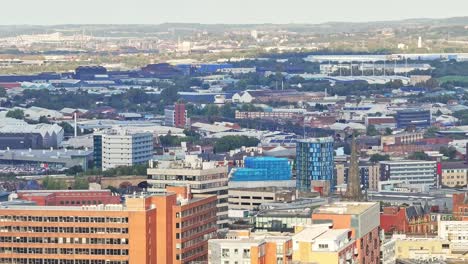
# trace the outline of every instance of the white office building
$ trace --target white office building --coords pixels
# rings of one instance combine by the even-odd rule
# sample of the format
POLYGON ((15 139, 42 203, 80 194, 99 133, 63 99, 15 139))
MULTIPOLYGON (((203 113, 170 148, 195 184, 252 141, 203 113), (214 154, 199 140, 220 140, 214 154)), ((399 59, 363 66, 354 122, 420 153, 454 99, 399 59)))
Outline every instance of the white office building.
POLYGON ((96 159, 96 154, 100 152, 102 160, 102 171, 121 166, 132 166, 136 164, 143 164, 147 162, 152 158, 153 150, 153 135, 150 133, 132 133, 123 129, 111 129, 104 132, 99 132, 94 135, 95 144, 95 157, 96 159), (102 143, 100 151, 99 147, 96 143, 96 137, 100 138, 102 143))

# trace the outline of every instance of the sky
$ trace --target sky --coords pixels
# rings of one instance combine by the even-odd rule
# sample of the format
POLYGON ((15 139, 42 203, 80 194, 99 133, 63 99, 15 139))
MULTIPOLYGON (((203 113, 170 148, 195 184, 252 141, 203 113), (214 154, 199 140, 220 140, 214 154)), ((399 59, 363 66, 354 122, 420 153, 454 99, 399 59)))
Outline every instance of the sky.
POLYGON ((286 23, 320 23, 333 21, 348 22, 358 22, 392 20, 397 20, 411 18, 439 18, 459 16, 468 16, 468 0, 462 0, 65 0, 1 0, 1 8, 3 12, 0 16, 0 25, 27 24, 42 25, 65 24, 158 24, 168 22, 206 23, 210 24, 225 23, 229 24, 286 23))

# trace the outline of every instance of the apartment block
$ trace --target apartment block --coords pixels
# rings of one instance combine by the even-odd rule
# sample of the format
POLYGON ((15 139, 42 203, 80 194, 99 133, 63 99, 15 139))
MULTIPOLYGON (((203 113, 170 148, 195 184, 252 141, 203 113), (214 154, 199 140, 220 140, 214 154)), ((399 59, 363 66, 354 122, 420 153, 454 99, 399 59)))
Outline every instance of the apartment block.
POLYGON ((260 233, 258 234, 243 230, 244 235, 222 239, 214 239, 209 241, 209 264, 224 264, 263 263, 267 264, 268 263, 285 264, 292 263, 292 239, 290 235, 277 233, 273 234, 269 233, 260 233))
POLYGON ((134 133, 121 129, 111 129, 109 130, 101 131, 94 134, 93 138, 94 142, 94 151, 95 165, 105 170, 122 166, 131 166, 137 164, 144 164, 152 158, 153 150, 153 135, 150 133, 134 133))
POLYGON ((216 196, 194 197, 185 187, 171 187, 164 193, 148 196, 128 196, 124 205, 56 206, 49 207, 39 206, 9 206, 0 208, 0 263, 15 264, 119 264, 140 263, 145 264, 164 264, 189 263, 193 261, 207 261, 208 240, 216 235, 216 196))
POLYGON ((352 231, 349 229, 330 229, 329 225, 322 225, 312 225, 304 228, 293 236, 293 263, 315 263, 319 264, 338 263, 355 263, 357 260, 357 249, 356 242, 352 237, 352 231))
POLYGON ((218 224, 220 228, 226 227, 228 220, 228 170, 227 166, 223 166, 216 162, 206 162, 196 156, 187 155, 185 160, 169 161, 150 161, 150 167, 147 171, 148 177, 149 192, 155 193, 162 192, 169 186, 187 186, 193 194, 203 194, 216 195, 218 200, 218 224))
POLYGON ((443 162, 441 165, 442 169, 441 182, 443 186, 450 187, 465 187, 468 183, 468 165, 464 162, 443 162))
POLYGON ((314 224, 318 224, 331 223, 333 229, 351 229, 351 237, 356 240, 357 251, 358 255, 357 259, 359 263, 375 264, 380 263, 380 239, 379 235, 380 217, 380 208, 379 203, 369 202, 337 202, 326 205, 323 205, 313 211, 312 218, 314 224))

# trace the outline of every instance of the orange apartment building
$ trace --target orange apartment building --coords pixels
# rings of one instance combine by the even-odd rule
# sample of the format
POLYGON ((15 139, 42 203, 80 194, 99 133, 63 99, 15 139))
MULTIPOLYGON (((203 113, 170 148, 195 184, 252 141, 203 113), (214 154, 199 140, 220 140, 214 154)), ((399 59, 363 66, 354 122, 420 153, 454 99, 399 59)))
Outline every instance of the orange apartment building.
POLYGON ((379 235, 380 229, 380 207, 378 203, 370 202, 336 202, 330 204, 324 205, 314 210, 312 216, 313 223, 318 224, 331 223, 333 229, 350 229, 352 232, 352 239, 356 239, 356 245, 358 253, 358 263, 375 264, 380 263, 380 239, 379 235))
POLYGON ((0 263, 5 264, 112 264, 179 264, 207 260, 208 240, 216 235, 216 196, 192 197, 186 187, 168 187, 166 193, 149 196, 128 196, 124 205, 94 205, 78 207, 66 206, 16 206, 0 207, 0 263))

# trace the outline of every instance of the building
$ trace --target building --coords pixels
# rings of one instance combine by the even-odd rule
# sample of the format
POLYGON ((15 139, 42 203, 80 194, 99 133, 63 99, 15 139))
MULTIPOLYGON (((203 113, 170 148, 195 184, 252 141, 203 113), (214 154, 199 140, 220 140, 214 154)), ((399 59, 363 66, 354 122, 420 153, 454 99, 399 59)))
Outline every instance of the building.
POLYGON ((357 251, 356 241, 352 236, 352 231, 349 229, 330 229, 330 225, 310 225, 303 228, 292 237, 293 243, 293 263, 315 263, 319 264, 338 263, 356 263, 357 259, 355 252, 357 251))
POLYGON ((109 190, 39 190, 18 190, 15 195, 17 199, 35 202, 38 206, 79 206, 94 205, 105 204, 103 205, 112 204, 121 204, 121 198, 119 195, 115 195, 109 190))
POLYGON ((413 237, 408 237, 405 235, 399 235, 395 242, 395 257, 398 261, 399 259, 412 260, 427 261, 444 260, 450 257, 452 253, 450 249, 450 242, 446 240, 433 237, 429 238, 413 237))
POLYGON ((437 179, 437 161, 428 161, 406 160, 401 160, 399 161, 380 161, 380 181, 400 181, 406 184, 411 187, 418 188, 422 190, 427 190, 431 187, 438 186, 437 179))
POLYGON ((124 205, 56 206, 52 207, 36 206, 11 206, 0 208, 0 262, 5 264, 22 263, 57 264, 61 263, 100 264, 124 264, 135 263, 152 264, 189 263, 195 261, 208 261, 208 240, 216 235, 216 196, 193 197, 186 187, 171 187, 164 193, 148 196, 128 196, 124 205))
POLYGON ((438 238, 450 241, 452 251, 463 252, 468 251, 468 221, 438 221, 438 238))
POLYGON ((206 162, 195 156, 187 155, 185 160, 169 161, 154 161, 150 162, 150 166, 147 171, 148 177, 149 192, 157 193, 165 190, 169 186, 189 186, 192 193, 197 194, 205 194, 216 195, 218 199, 218 225, 222 228, 227 227, 228 217, 228 170, 227 166, 222 166, 215 162, 206 162))
POLYGON ((336 184, 336 179, 334 173, 334 141, 332 137, 325 137, 323 138, 314 138, 298 140, 296 144, 296 188, 302 191, 309 191, 313 189, 312 181, 326 181, 332 189, 336 184))
POLYGON ((277 234, 263 233, 257 234, 242 230, 243 235, 241 236, 235 235, 234 237, 228 233, 228 239, 213 239, 209 240, 209 256, 208 263, 213 264, 258 263, 267 263, 290 264, 292 257, 292 240, 290 236, 286 234, 277 234))
POLYGON ((237 168, 234 172, 232 176, 231 181, 280 181, 291 180, 292 177, 291 172, 291 166, 289 160, 285 158, 265 157, 246 157, 244 160, 244 168, 237 168))
POLYGON ((386 234, 415 234, 422 235, 435 234, 437 231, 437 225, 433 223, 430 214, 432 209, 428 206, 417 205, 403 206, 395 206, 382 208, 384 209, 380 216, 380 225, 386 234))
MULTIPOLYGON (((363 188, 363 189, 367 189, 371 191, 378 191, 378 186, 380 175, 380 165, 366 162, 359 162, 359 172, 360 182, 363 188)), ((348 163, 336 163, 335 168, 337 181, 337 185, 346 184, 348 181, 349 170, 350 164, 348 163)))
POLYGON ((452 201, 453 210, 452 212, 454 219, 458 220, 462 220, 464 221, 468 220, 468 193, 461 193, 459 194, 453 194, 452 201))
POLYGON ((401 110, 397 111, 396 116, 397 128, 402 129, 409 128, 407 127, 422 128, 426 128, 430 126, 431 126, 431 121, 432 117, 431 112, 430 110, 418 109, 404 109, 406 110, 401 110))
POLYGON ((229 196, 228 203, 229 201, 229 210, 247 210, 252 211, 258 209, 261 204, 277 202, 290 202, 295 200, 295 191, 292 189, 286 189, 271 187, 267 187, 263 188, 229 188, 228 192, 229 196))
POLYGON ((20 166, 23 165, 34 168, 41 168, 45 170, 60 170, 77 166, 81 167, 82 169, 86 171, 92 163, 93 157, 93 151, 89 150, 57 149, 42 150, 36 149, 11 149, 9 150, 0 150, 0 163, 16 166, 20 166))
POLYGON ((291 119, 296 118, 300 116, 300 113, 287 111, 273 111, 269 112, 265 111, 260 112, 258 111, 252 111, 248 112, 244 111, 240 111, 236 110, 235 114, 235 118, 238 119, 266 119, 270 120, 279 119, 291 119))
POLYGON ((64 137, 64 132, 63 128, 56 124, 28 124, 21 120, 12 120, 9 118, 0 118, 0 149, 36 149, 55 148, 60 147, 64 137))
POLYGON ((147 162, 152 158, 153 152, 153 135, 150 133, 136 133, 123 129, 111 129, 98 132, 93 135, 95 166, 102 168, 103 171, 121 166, 132 166, 138 164, 143 164, 147 162))
POLYGON ((441 165, 442 172, 441 179, 441 184, 446 187, 463 187, 467 186, 468 182, 468 165, 464 162, 442 162, 441 165))
POLYGON ((380 263, 380 244, 379 231, 380 221, 379 217, 380 213, 380 208, 379 203, 369 202, 337 202, 326 205, 323 205, 313 211, 312 218, 314 224, 331 223, 333 229, 349 229, 352 231, 351 238, 355 240, 358 254, 357 258, 359 263, 375 264, 380 263))
POLYGON ((176 103, 172 106, 166 107, 164 112, 165 114, 165 126, 175 127, 180 128, 184 128, 188 125, 187 118, 187 111, 184 103, 176 103))

